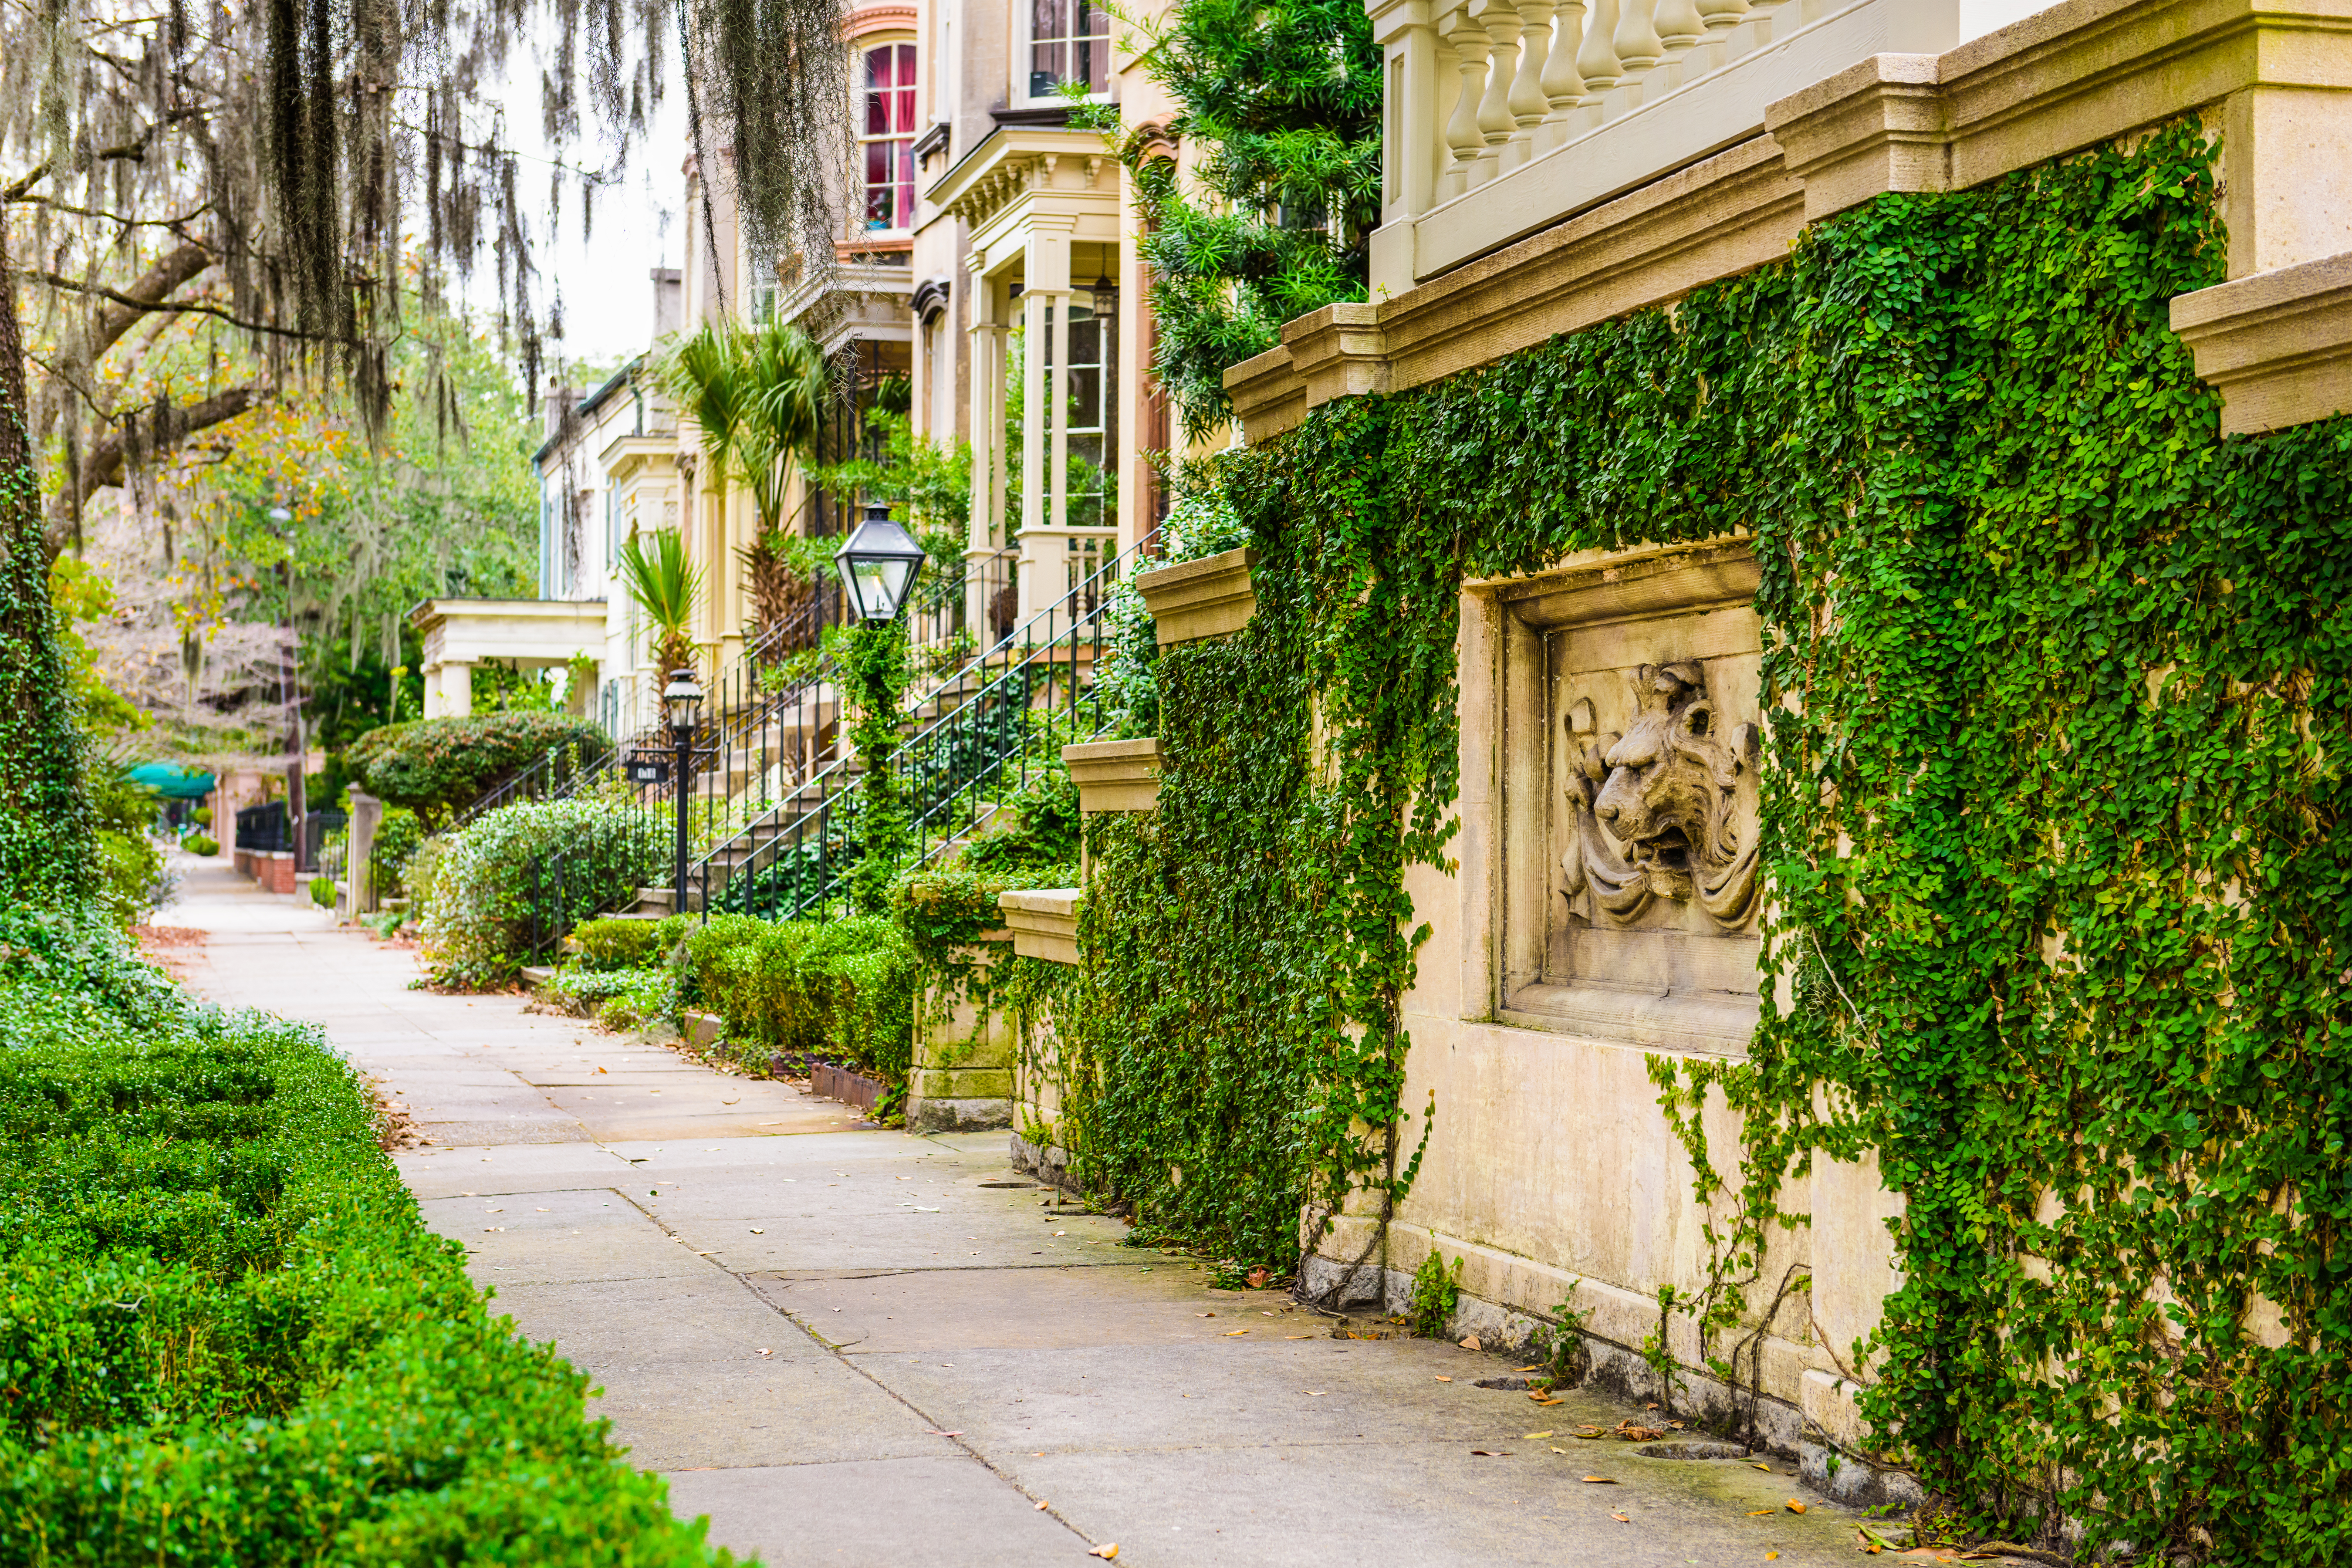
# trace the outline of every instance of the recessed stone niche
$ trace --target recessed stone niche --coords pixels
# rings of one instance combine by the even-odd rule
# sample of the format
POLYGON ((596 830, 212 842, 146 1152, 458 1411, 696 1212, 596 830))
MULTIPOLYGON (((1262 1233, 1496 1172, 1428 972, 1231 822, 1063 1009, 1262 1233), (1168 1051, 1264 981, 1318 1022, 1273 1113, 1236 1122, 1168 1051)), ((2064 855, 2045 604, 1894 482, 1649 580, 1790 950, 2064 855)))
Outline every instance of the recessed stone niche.
POLYGON ((1759 765, 1759 622, 1752 605, 1759 572, 1744 543, 1720 542, 1621 555, 1488 586, 1501 611, 1497 1015, 1503 1021, 1666 1048, 1733 1054, 1744 1050, 1758 1018, 1757 772, 1759 765))

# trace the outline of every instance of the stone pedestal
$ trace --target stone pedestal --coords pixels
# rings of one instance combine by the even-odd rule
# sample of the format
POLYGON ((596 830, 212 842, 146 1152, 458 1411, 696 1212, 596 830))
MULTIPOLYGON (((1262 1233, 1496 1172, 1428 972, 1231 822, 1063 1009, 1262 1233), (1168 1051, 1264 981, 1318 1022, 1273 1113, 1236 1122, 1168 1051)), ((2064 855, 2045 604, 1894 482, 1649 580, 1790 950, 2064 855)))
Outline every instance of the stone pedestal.
MULTIPOLYGON (((909 1082, 906 1123, 910 1131, 925 1132, 975 1131, 1004 1128, 1012 1125, 1015 1039, 1010 1021, 1000 1012, 982 1019, 976 1004, 965 998, 947 1008, 943 1022, 918 1026, 909 1082)), ((982 932, 982 944, 963 956, 985 968, 1010 933, 998 930, 982 932)), ((934 994, 924 998, 923 1016, 938 1016, 941 998, 934 994)))

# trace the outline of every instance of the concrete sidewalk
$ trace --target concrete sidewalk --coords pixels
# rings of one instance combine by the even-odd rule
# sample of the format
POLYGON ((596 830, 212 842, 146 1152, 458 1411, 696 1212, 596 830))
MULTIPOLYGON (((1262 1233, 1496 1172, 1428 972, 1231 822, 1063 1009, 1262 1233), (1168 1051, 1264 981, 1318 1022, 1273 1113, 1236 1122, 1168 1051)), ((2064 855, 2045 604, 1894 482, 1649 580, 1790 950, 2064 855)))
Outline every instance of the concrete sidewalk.
POLYGON ((218 1000, 322 1022, 340 1048, 408 1107, 433 1146, 397 1157, 432 1226, 467 1246, 473 1273, 530 1338, 552 1341, 601 1387, 592 1405, 641 1465, 668 1472, 677 1511, 709 1516, 713 1539, 773 1564, 1076 1564, 1106 1542, 1133 1564, 1717 1564, 1844 1563, 1855 1553, 1854 1514, 1801 1491, 1788 1464, 1642 1458, 1628 1446, 1550 1436, 1639 1414, 1581 1392, 1548 1409, 1475 1382, 1511 1372, 1509 1363, 1430 1341, 1334 1341, 1329 1323, 1274 1292, 1212 1291, 1193 1261, 1126 1247, 1118 1222, 1061 1208, 1009 1168, 1003 1134, 922 1137, 861 1128, 845 1109, 782 1085, 713 1072, 640 1040, 521 1009, 520 998, 412 992, 414 956, 244 880, 220 864, 188 862, 183 898, 154 918, 211 933, 188 964, 192 984, 218 1000))

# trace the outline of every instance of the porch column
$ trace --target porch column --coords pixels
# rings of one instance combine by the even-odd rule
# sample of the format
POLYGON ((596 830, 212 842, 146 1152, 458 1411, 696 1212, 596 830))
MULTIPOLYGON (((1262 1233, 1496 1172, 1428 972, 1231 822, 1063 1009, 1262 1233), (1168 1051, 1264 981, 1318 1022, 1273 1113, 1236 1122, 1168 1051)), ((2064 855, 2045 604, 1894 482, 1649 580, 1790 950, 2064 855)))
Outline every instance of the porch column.
MULTIPOLYGON (((1070 292, 1071 247, 1076 223, 1076 217, 1041 214, 1032 220, 1024 260, 1024 530, 1066 526, 1068 382, 1067 309, 1070 292)), ((1038 560, 1038 544, 1024 541, 1020 566, 1020 617, 1024 623, 1061 595, 1056 586, 1062 562, 1038 560)))
POLYGON ((441 680, 442 716, 464 717, 471 714, 471 662, 445 660, 440 669, 441 680))

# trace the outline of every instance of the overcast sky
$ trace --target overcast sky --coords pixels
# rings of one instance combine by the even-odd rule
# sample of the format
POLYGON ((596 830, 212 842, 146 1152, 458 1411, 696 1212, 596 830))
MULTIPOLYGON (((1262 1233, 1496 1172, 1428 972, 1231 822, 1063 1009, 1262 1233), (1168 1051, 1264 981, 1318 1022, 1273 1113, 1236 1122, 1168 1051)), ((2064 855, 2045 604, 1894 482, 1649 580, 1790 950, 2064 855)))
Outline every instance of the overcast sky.
MULTIPOLYGON (((681 170, 688 150, 684 93, 674 37, 667 53, 671 80, 646 142, 632 149, 624 175, 597 192, 592 236, 583 241, 578 180, 566 181, 557 232, 551 236, 549 219, 550 149, 541 135, 538 59, 517 58, 506 98, 509 143, 526 154, 520 175, 520 192, 533 213, 539 277, 535 297, 544 304, 561 296, 564 336, 561 345, 550 343, 551 355, 609 367, 649 347, 653 331, 652 268, 678 266, 683 244, 681 170)), ((604 163, 607 150, 592 142, 574 151, 573 163, 604 163)), ((492 268, 477 271, 478 296, 486 306, 496 286, 492 268)), ((540 58, 552 52, 542 39, 540 58)))

